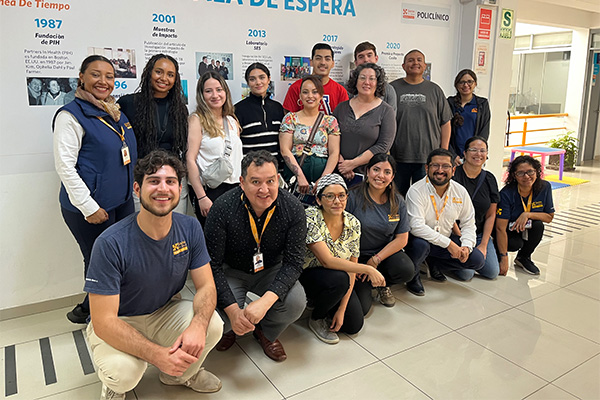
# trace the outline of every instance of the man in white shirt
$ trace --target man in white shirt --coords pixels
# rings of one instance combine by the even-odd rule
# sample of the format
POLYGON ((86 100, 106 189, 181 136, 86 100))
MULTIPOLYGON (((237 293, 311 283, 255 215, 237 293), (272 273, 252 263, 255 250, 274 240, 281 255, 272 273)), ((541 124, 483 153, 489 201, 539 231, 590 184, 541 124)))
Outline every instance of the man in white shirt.
POLYGON ((406 199, 411 231, 406 252, 415 264, 416 274, 412 281, 407 283, 407 289, 412 293, 420 296, 424 295, 424 289, 420 280, 419 265, 427 258, 431 279, 442 282, 447 279, 440 270, 482 269, 486 257, 476 248, 476 228, 474 210, 469 194, 465 188, 451 179, 454 173, 453 158, 452 153, 445 149, 439 148, 429 153, 426 164, 426 177, 416 183, 409 188, 406 199))

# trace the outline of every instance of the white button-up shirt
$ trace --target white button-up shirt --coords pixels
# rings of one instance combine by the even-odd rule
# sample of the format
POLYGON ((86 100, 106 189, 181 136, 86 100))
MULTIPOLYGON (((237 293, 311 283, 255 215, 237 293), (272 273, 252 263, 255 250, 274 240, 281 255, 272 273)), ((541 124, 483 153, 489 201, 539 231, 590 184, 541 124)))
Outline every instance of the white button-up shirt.
POLYGON ((440 197, 427 177, 426 177, 411 186, 407 192, 406 201, 410 224, 411 234, 443 248, 447 248, 451 242, 450 237, 454 222, 458 221, 461 231, 461 245, 468 247, 471 251, 476 245, 476 229, 474 208, 467 190, 454 180, 450 180, 449 185, 445 193, 440 197), (437 208, 437 214, 434 207, 434 201, 437 208), (437 225, 439 229, 435 230, 437 225))

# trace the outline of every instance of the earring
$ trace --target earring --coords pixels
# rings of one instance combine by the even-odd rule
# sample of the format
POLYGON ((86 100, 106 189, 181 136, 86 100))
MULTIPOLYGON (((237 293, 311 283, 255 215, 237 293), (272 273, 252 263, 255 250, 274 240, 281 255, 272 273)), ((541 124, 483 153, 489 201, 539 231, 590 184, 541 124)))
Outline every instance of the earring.
POLYGON ((301 100, 299 97, 297 101, 298 106, 303 107, 301 106, 303 105, 301 100))

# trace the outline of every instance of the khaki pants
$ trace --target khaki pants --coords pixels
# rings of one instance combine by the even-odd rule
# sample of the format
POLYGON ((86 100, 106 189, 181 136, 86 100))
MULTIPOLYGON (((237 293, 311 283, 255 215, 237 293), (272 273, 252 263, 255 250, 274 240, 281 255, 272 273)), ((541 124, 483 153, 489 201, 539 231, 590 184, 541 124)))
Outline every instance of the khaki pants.
MULTIPOLYGON (((95 334, 92 323, 87 327, 87 334, 94 360, 98 370, 98 375, 103 384, 118 393, 125 393, 135 388, 141 379, 147 367, 147 362, 141 359, 116 349, 105 342, 95 334)), ((149 340, 165 347, 170 347, 181 333, 188 327, 194 315, 192 301, 188 300, 183 300, 176 296, 164 306, 151 314, 131 317, 119 317, 129 324, 149 340)), ((211 318, 207 329, 205 347, 197 362, 191 365, 185 373, 177 379, 184 383, 198 372, 208 354, 221 338, 223 329, 223 322, 215 310, 211 318)))

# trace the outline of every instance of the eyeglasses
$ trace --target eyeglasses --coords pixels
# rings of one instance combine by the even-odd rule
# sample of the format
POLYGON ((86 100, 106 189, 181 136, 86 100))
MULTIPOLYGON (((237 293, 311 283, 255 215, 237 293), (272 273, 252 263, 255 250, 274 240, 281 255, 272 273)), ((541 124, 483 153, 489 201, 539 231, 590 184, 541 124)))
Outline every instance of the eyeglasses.
POLYGON ((347 194, 345 193, 336 194, 330 193, 326 193, 328 194, 323 194, 321 197, 329 202, 333 202, 336 198, 341 202, 345 201, 347 198, 347 194))
POLYGON ((453 166, 450 164, 429 164, 429 168, 435 170, 440 169, 440 168, 445 171, 447 171, 451 170, 453 166))
POLYGON ((474 80, 462 80, 458 82, 458 84, 459 86, 466 85, 472 86, 475 82, 474 80))
POLYGON ((530 177, 534 177, 532 176, 536 175, 536 170, 532 169, 525 171, 519 171, 515 172, 515 176, 519 178, 521 178, 525 176, 526 175, 530 177))
POLYGON ((472 153, 476 153, 478 152, 483 154, 488 152, 488 150, 484 148, 479 149, 475 148, 469 148, 465 151, 472 153))

